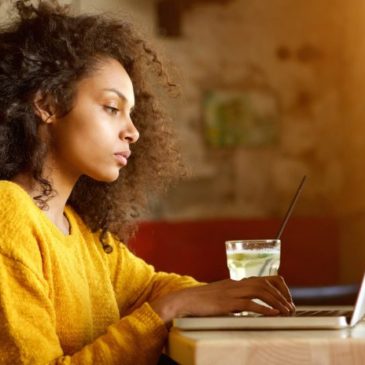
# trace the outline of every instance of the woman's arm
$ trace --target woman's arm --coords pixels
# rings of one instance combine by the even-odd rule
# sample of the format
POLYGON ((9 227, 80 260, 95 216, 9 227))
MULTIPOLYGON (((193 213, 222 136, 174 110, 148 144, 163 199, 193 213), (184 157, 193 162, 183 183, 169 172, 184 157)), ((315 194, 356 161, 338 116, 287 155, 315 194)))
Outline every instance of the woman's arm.
POLYGON ((229 279, 220 281, 199 287, 187 288, 166 295, 151 302, 152 307, 165 323, 169 323, 173 318, 187 316, 209 316, 226 314, 232 312, 249 311, 259 313, 265 315, 276 315, 280 314, 287 315, 291 314, 295 309, 288 289, 283 279, 279 276, 272 276, 270 277, 253 277, 239 281, 234 281, 229 279), (252 299, 259 299, 268 304, 270 307, 257 303, 252 299))
POLYGON ((239 281, 234 281, 229 279, 209 284, 199 283, 190 277, 164 273, 155 272, 153 267, 131 253, 125 246, 121 244, 119 262, 114 273, 114 286, 117 298, 121 304, 127 293, 130 299, 129 308, 121 308, 122 312, 136 309, 144 303, 148 302, 165 323, 169 323, 172 318, 189 315, 199 316, 225 314, 231 312, 248 310, 267 315, 288 314, 294 311, 294 306, 288 289, 283 279, 279 276, 256 278, 251 278, 239 281), (263 306, 252 300, 256 298, 260 299, 271 306, 263 306))
POLYGON ((167 334, 166 327, 158 315, 153 311, 147 302, 134 311, 106 329, 104 334, 82 348, 71 356, 64 355, 56 330, 56 317, 49 296, 47 282, 21 262, 12 257, 8 257, 5 253, 0 253, 0 361, 1 365, 40 364, 60 364, 105 365, 110 364, 127 365, 144 364, 148 365, 156 363, 167 334))
POLYGON ((133 254, 124 244, 120 243, 117 239, 112 239, 108 242, 114 247, 113 253, 108 256, 112 282, 121 315, 122 316, 129 313, 142 305, 146 302, 151 302, 173 292, 186 288, 204 285, 189 276, 178 275, 173 273, 156 272, 153 266, 148 264, 143 260, 133 254))

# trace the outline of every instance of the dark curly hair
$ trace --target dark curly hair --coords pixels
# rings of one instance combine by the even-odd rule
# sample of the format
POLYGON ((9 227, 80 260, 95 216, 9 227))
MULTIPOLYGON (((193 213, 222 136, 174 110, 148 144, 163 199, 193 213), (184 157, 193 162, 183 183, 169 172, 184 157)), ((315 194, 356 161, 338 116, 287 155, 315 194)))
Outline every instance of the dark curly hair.
POLYGON ((44 103, 51 99, 58 115, 63 116, 71 110, 77 82, 91 73, 102 58, 113 58, 120 62, 126 70, 134 85, 136 104, 132 116, 133 121, 141 136, 139 142, 133 146, 133 154, 127 166, 121 170, 118 179, 112 183, 98 182, 84 175, 77 181, 67 203, 74 208, 93 232, 100 231, 100 239, 107 253, 111 248, 103 241, 108 231, 126 243, 135 230, 137 219, 146 207, 149 195, 159 192, 178 176, 182 176, 185 172, 168 121, 148 87, 146 79, 152 77, 170 93, 177 89, 170 81, 158 57, 135 32, 128 22, 105 15, 71 15, 68 7, 61 6, 55 1, 39 1, 36 7, 27 0, 14 2, 18 17, 11 24, 3 25, 0 32, 0 179, 10 180, 20 172, 28 172, 42 187, 42 194, 35 198, 40 209, 48 209, 47 202, 56 194, 51 184, 42 174, 47 147, 38 134, 42 121, 34 110, 34 98, 37 93, 41 93, 44 103))

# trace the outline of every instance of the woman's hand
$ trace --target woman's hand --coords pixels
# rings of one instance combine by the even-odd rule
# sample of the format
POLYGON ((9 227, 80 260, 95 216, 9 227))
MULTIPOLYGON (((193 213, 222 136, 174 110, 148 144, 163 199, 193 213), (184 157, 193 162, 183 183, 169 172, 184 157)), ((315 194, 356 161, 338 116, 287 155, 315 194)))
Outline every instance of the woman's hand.
POLYGON ((233 312, 249 311, 265 315, 291 314, 295 309, 290 293, 282 277, 278 276, 270 276, 266 277, 252 277, 238 281, 234 281, 230 279, 220 281, 205 285, 188 288, 173 292, 150 303, 155 312, 167 323, 176 317, 193 316, 209 316, 227 314, 233 312), (259 299, 269 305, 270 307, 257 303, 252 299, 259 299))

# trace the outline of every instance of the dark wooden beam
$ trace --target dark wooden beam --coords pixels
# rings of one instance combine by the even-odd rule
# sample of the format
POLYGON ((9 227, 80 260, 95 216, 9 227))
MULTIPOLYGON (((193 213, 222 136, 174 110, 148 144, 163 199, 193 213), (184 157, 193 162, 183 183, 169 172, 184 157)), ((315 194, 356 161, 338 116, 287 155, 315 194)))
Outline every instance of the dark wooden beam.
POLYGON ((208 4, 217 3, 223 5, 227 4, 228 3, 233 1, 231 0, 185 0, 186 1, 182 0, 188 6, 194 6, 194 5, 203 3, 208 4))
POLYGON ((217 3, 223 5, 227 4, 234 0, 157 0, 156 4, 157 18, 157 26, 159 34, 163 36, 170 37, 177 37, 181 36, 182 20, 184 12, 198 4, 210 4, 217 3))
POLYGON ((177 37, 181 36, 182 15, 184 8, 184 2, 179 0, 157 0, 157 22, 158 32, 161 36, 170 37, 177 37))

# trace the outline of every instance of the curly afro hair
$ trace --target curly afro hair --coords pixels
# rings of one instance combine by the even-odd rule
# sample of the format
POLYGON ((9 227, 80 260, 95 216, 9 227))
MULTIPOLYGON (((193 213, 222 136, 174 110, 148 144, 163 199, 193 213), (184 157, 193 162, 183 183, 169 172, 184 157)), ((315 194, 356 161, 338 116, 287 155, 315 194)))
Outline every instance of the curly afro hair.
POLYGON ((50 182, 42 175, 47 149, 46 143, 41 140, 39 130, 42 120, 35 112, 33 102, 37 92, 53 102, 57 115, 65 115, 71 110, 77 82, 91 73, 101 58, 113 58, 122 64, 133 82, 136 102, 132 118, 141 136, 139 141, 134 147, 128 166, 121 170, 118 179, 112 183, 98 182, 83 174, 76 183, 67 203, 74 208, 93 232, 100 231, 100 239, 106 252, 111 251, 104 239, 108 231, 126 243, 136 229, 137 218, 147 206, 149 195, 160 192, 171 182, 185 173, 168 120, 161 110, 146 81, 146 76, 151 77, 169 93, 177 87, 170 81, 157 55, 136 33, 128 22, 105 15, 71 15, 68 7, 61 6, 55 1, 38 1, 36 7, 27 0, 15 1, 16 18, 9 24, 1 26, 0 35, 0 179, 10 180, 21 172, 29 174, 42 187, 42 194, 34 199, 41 209, 48 209, 47 202, 57 193, 50 182))

